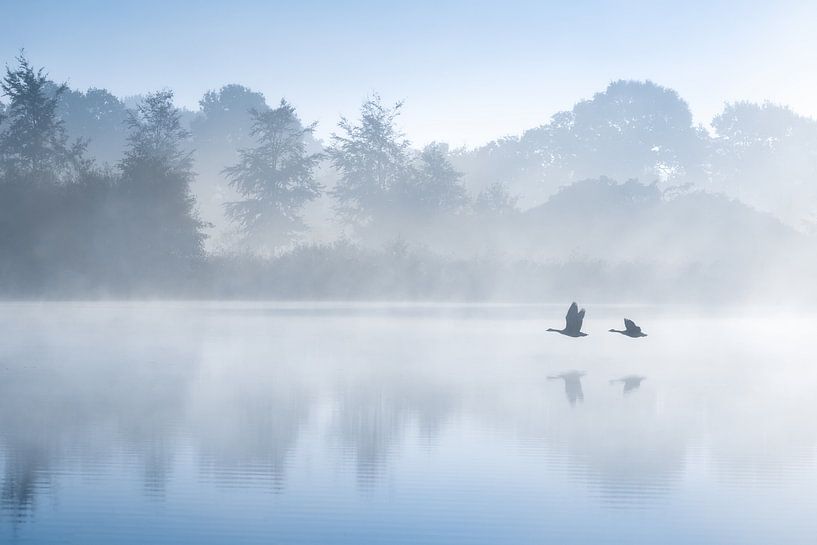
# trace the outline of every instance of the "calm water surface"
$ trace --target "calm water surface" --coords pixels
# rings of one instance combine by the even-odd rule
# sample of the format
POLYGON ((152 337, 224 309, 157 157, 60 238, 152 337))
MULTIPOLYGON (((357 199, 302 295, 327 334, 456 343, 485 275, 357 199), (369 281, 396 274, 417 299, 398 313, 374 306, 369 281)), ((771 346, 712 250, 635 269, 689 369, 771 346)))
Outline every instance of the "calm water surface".
POLYGON ((520 543, 817 544, 817 318, 734 312, 713 315, 689 310, 588 306, 587 338, 573 339, 543 331, 562 324, 565 307, 540 306, 304 305, 286 304, 188 303, 146 304, 0 304, 0 542, 93 544, 238 543, 325 544, 406 543, 516 544, 520 543), (605 332, 626 315, 638 320, 650 336, 637 341, 605 332), (609 381, 633 374, 647 377, 638 387, 609 381))

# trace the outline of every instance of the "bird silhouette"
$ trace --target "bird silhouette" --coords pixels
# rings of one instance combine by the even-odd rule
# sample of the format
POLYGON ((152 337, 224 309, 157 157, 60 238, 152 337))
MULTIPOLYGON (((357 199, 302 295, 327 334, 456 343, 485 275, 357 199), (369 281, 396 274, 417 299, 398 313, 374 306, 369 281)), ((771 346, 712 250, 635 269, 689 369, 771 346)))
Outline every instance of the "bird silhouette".
POLYGON ((643 332, 641 328, 635 324, 632 320, 624 318, 625 329, 622 330, 611 329, 608 331, 622 334, 632 338, 644 337, 648 335, 643 332))
POLYGON ((584 398, 581 382, 581 378, 586 374, 584 372, 575 370, 562 373, 558 375, 548 376, 548 380, 555 380, 562 379, 564 382, 566 396, 570 405, 575 405, 577 401, 583 402, 584 398))
POLYGON ((577 305, 574 301, 569 308, 565 318, 566 320, 566 326, 561 330, 552 328, 548 328, 547 331, 551 332, 555 332, 572 337, 582 337, 588 334, 581 332, 582 323, 585 316, 585 309, 579 310, 577 305))
POLYGON ((646 377, 637 375, 628 375, 617 379, 611 380, 609 384, 619 383, 619 382, 623 384, 623 388, 622 393, 627 394, 639 388, 642 381, 646 379, 646 377))

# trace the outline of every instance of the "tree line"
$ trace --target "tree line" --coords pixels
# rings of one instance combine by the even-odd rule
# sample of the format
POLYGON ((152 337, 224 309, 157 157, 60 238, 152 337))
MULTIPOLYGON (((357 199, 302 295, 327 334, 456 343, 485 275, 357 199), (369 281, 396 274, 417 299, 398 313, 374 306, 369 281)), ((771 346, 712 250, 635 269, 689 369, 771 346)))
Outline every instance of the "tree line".
MULTIPOLYGON (((67 285, 86 283, 164 283, 182 277, 201 264, 208 223, 200 218, 191 186, 195 179, 191 134, 183 121, 184 112, 174 106, 172 91, 160 91, 143 96, 131 108, 120 111, 121 127, 109 127, 114 135, 122 132, 123 156, 115 162, 100 162, 90 155, 91 138, 71 138, 60 111, 79 102, 67 86, 52 83, 43 69, 36 69, 21 55, 15 67, 7 67, 2 82, 3 101, 0 122, 0 273, 6 288, 38 284, 54 274, 67 285)), ((284 100, 272 109, 262 103, 248 109, 249 133, 231 164, 222 165, 219 173, 239 198, 223 203, 224 211, 250 249, 271 252, 289 245, 308 228, 300 214, 303 207, 327 191, 316 178, 316 169, 325 158, 339 172, 339 182, 327 193, 335 199, 338 218, 357 230, 390 228, 394 233, 402 223, 428 220, 463 209, 467 197, 458 172, 450 165, 445 145, 431 144, 415 155, 394 122, 401 106, 386 107, 376 95, 364 103, 359 121, 341 120, 327 150, 314 151, 307 148, 315 125, 303 125, 293 106, 284 100)), ((103 126, 118 103, 99 89, 88 92, 101 107, 93 113, 103 126)), ((487 209, 493 201, 509 207, 511 200, 495 187, 479 201, 487 209)), ((104 142, 106 135, 87 122, 83 128, 104 142)), ((211 93, 202 102, 218 99, 211 93)))
MULTIPOLYGON (((314 137, 315 124, 304 123, 287 100, 269 107, 261 94, 235 84, 206 93, 196 114, 174 106, 172 91, 164 90, 122 101, 101 88, 80 92, 53 82, 21 54, 2 78, 0 108, 0 284, 4 293, 36 293, 57 286, 61 292, 134 293, 157 290, 173 292, 209 276, 237 274, 224 264, 240 256, 215 255, 205 247, 214 222, 226 220, 235 232, 233 251, 277 258, 279 264, 306 268, 326 266, 331 260, 378 262, 367 250, 351 258, 347 244, 297 247, 309 240, 307 210, 320 202, 331 208, 331 221, 348 236, 393 258, 404 256, 406 242, 446 252, 481 246, 479 241, 505 236, 502 241, 540 235, 532 208, 558 195, 564 188, 593 177, 600 182, 581 185, 581 203, 639 194, 605 180, 639 178, 661 189, 649 207, 693 187, 725 193, 773 213, 791 224, 808 224, 810 206, 817 198, 817 123, 781 107, 740 103, 727 106, 708 129, 694 125, 688 107, 675 92, 648 82, 614 82, 603 92, 518 137, 505 138, 471 150, 453 150, 439 142, 415 150, 398 125, 402 104, 386 105, 377 94, 366 99, 356 119, 341 118, 326 146, 314 137)), ((416 278, 435 263, 445 280, 457 266, 414 260, 415 273, 399 273, 416 278)), ((548 247, 553 260, 576 250, 548 247)), ((580 201, 562 198, 568 208, 581 209, 580 201)))
POLYGON ((190 185, 193 175, 191 155, 180 145, 188 133, 182 126, 170 92, 152 93, 126 115, 127 143, 123 158, 113 167, 99 167, 87 154, 87 142, 80 139, 69 140, 63 121, 56 115, 60 97, 67 92, 67 85, 52 86, 42 69, 35 70, 22 55, 15 68, 8 68, 0 86, 7 101, 0 122, 0 276, 6 291, 27 291, 52 284, 81 288, 96 285, 126 284, 132 280, 162 283, 183 275, 203 256, 204 225, 197 215, 190 185))

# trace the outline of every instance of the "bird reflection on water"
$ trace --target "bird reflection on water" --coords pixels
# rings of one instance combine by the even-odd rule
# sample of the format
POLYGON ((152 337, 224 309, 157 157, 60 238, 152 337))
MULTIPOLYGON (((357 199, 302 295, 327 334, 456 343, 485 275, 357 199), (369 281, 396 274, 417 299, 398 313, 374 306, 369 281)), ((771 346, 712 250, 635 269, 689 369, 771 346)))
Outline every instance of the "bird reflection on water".
POLYGON ((641 384, 647 377, 636 375, 628 375, 617 379, 611 380, 609 384, 623 383, 623 388, 622 393, 626 395, 627 394, 631 393, 639 388, 641 384))
MULTIPOLYGON (((203 313, 199 305, 148 305, 51 305, 22 313, 18 304, 0 308, 0 325, 13 332, 0 345, 0 543, 92 543, 114 534, 124 543, 200 542, 204 531, 214 534, 208 541, 262 543, 272 534, 289 543, 360 543, 376 524, 378 542, 451 543, 454 530, 459 541, 477 544, 558 540, 579 543, 628 542, 632 525, 610 526, 611 519, 637 522, 639 543, 719 543, 725 534, 741 536, 741 544, 814 543, 814 447, 815 374, 805 371, 816 341, 803 333, 792 347, 754 343, 743 322, 720 320, 712 324, 730 334, 679 345, 651 335, 649 344, 598 335, 583 342, 547 337, 548 354, 544 356, 539 316, 520 322, 481 308, 480 315, 441 319, 437 307, 420 319, 352 306, 347 317, 334 308, 324 317, 313 311, 295 319, 291 308, 203 313), (690 500, 709 496, 728 500, 721 527, 690 526, 690 500), (503 506, 496 516, 471 517, 488 499, 502 498, 503 506), (689 460, 699 444, 707 444, 705 469, 689 460), (752 371, 723 387, 734 375, 734 360, 752 371), (706 419, 690 418, 707 394, 706 419), (585 384, 591 388, 590 401, 580 404, 585 384), (781 387, 792 393, 784 404, 778 397, 781 387), (714 341, 722 358, 709 358, 714 341), (747 517, 731 517, 740 508, 747 517)), ((685 340, 701 327, 691 321, 671 321, 685 340)), ((703 504, 713 518, 722 514, 718 503, 703 504)), ((670 327, 652 319, 656 332, 670 327)))
POLYGON ((575 405, 578 402, 583 402, 584 398, 581 382, 581 378, 587 373, 574 370, 547 377, 550 380, 556 380, 560 379, 564 381, 565 389, 565 393, 568 401, 571 405, 575 405))

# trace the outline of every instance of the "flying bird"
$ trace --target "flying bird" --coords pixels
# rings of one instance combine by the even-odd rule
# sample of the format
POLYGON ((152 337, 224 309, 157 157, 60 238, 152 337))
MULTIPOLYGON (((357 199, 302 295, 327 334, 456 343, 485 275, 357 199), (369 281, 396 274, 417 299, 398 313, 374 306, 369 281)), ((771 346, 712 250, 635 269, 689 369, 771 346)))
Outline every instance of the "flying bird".
POLYGON ((622 334, 632 338, 644 337, 648 335, 642 332, 642 329, 638 326, 631 320, 624 318, 625 329, 623 330, 611 329, 608 331, 622 334))
POLYGON ((566 315, 566 324, 564 328, 560 330, 552 328, 548 328, 547 331, 555 332, 572 337, 582 337, 588 334, 581 332, 582 323, 585 316, 585 309, 579 310, 577 304, 573 301, 566 315))
POLYGON ((618 379, 612 380, 611 379, 610 384, 619 383, 619 382, 623 384, 623 394, 628 394, 634 390, 638 389, 642 381, 646 379, 646 377, 637 375, 628 375, 618 379))

